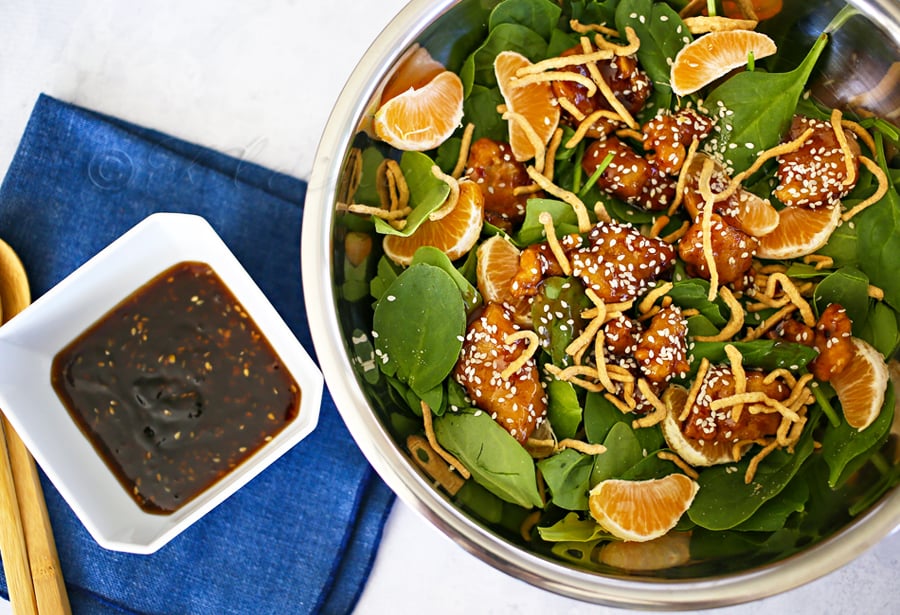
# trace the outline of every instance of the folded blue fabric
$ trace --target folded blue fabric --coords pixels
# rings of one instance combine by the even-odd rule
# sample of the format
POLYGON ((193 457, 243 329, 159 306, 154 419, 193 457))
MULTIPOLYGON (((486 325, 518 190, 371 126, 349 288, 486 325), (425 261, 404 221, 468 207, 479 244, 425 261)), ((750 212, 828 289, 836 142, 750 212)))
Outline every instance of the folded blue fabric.
MULTIPOLYGON (((319 425, 313 434, 221 505, 152 556, 140 556, 107 551, 96 544, 46 477, 42 479, 64 574, 74 613, 347 613, 353 608, 370 570, 393 495, 372 470, 346 430, 326 390, 319 425)), ((28 272, 34 296, 39 296, 144 217, 159 210, 200 214, 210 222, 313 356, 300 279, 300 232, 305 182, 165 135, 43 96, 39 97, 18 150, 0 190, 0 236, 18 252, 28 272)), ((0 593, 7 597, 5 580, 0 573, 0 593)))

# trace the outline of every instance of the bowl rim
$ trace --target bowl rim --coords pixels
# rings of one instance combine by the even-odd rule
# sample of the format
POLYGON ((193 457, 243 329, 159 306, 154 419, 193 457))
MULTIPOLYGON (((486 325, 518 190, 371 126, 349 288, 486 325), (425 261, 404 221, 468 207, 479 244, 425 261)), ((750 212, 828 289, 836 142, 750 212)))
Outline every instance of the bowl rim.
MULTIPOLYGON (((782 593, 826 575, 851 561, 900 528, 900 488, 884 496, 876 505, 835 534, 805 550, 768 565, 708 579, 650 579, 646 577, 612 576, 586 572, 526 551, 489 531, 462 513, 426 481, 404 455, 370 407, 350 362, 346 358, 347 348, 337 316, 338 299, 331 278, 334 265, 332 256, 333 210, 344 161, 355 133, 346 128, 359 126, 369 102, 391 66, 422 33, 460 0, 412 0, 383 30, 362 57, 340 93, 319 142, 307 190, 301 238, 301 263, 304 293, 312 337, 327 385, 351 434, 374 469, 402 501, 471 554, 507 574, 554 593, 592 603, 628 608, 697 609, 735 605, 782 593)), ((888 0, 850 0, 851 4, 890 26, 889 33, 900 44, 900 6, 888 0)))

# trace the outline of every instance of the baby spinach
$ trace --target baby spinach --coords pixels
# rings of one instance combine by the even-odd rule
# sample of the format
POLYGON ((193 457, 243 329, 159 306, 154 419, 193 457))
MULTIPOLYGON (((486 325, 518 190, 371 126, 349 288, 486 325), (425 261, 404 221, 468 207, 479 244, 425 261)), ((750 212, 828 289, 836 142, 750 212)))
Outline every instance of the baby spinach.
MULTIPOLYGON (((634 416, 630 414, 624 414, 600 393, 590 392, 586 397, 584 411, 584 424, 585 434, 589 442, 600 444, 604 442, 614 426, 623 423, 630 429, 634 416)), ((658 427, 632 429, 634 435, 638 442, 642 451, 657 451, 665 445, 664 439, 658 427)))
POLYGON ((542 507, 542 501, 538 491, 533 460, 523 447, 487 414, 481 411, 449 412, 434 419, 435 434, 440 445, 457 457, 472 474, 474 480, 502 499, 525 508, 542 507))
POLYGON ((526 27, 535 32, 545 40, 549 40, 561 14, 561 9, 558 5, 547 0, 505 0, 497 5, 490 14, 489 29, 492 30, 500 24, 516 24, 526 27))
POLYGON ((497 88, 489 88, 482 85, 475 84, 470 89, 464 101, 464 112, 466 119, 474 124, 473 141, 482 138, 490 138, 496 141, 507 141, 509 137, 507 123, 496 111, 497 106, 504 103, 503 97, 497 88))
POLYGON ((887 305, 881 302, 875 302, 869 314, 867 321, 857 336, 868 342, 886 357, 893 357, 900 347, 900 315, 887 305))
POLYGON ((703 470, 698 479, 699 489, 688 515, 697 525, 710 530, 725 530, 733 528, 746 521, 766 502, 779 494, 795 475, 803 463, 813 451, 814 445, 811 431, 807 430, 801 437, 792 454, 784 450, 775 450, 760 462, 754 480, 746 485, 744 478, 753 450, 738 463, 716 466, 703 470))
POLYGON ((577 216, 573 208, 568 204, 562 201, 552 199, 534 198, 527 201, 526 208, 526 216, 519 231, 514 238, 517 245, 526 246, 542 242, 546 239, 543 225, 538 218, 544 212, 550 213, 558 236, 578 232, 577 216))
POLYGON ((709 290, 709 282, 699 278, 688 278, 674 282, 673 287, 667 294, 676 305, 684 309, 696 309, 716 327, 723 327, 728 321, 727 308, 722 305, 720 300, 712 301, 708 300, 709 290))
POLYGON ((803 511, 810 496, 810 491, 804 476, 797 476, 783 489, 777 498, 773 498, 767 501, 747 520, 737 525, 734 529, 739 531, 772 532, 783 528, 791 515, 803 511))
POLYGON ((406 383, 420 396, 440 385, 452 370, 462 349, 462 341, 466 325, 465 306, 457 284, 450 275, 440 268, 421 263, 405 270, 390 286, 375 306, 373 324, 377 359, 381 360, 381 369, 386 375, 395 376, 406 383), (422 301, 422 297, 428 297, 429 301, 422 301))
POLYGON ((584 292, 582 285, 569 278, 552 277, 545 280, 532 303, 532 317, 545 352, 549 355, 554 365, 563 366, 572 364, 572 357, 565 350, 584 326, 584 320, 580 314, 590 303, 584 292))
POLYGON ((582 408, 574 387, 571 383, 554 379, 547 384, 548 404, 548 418, 557 438, 562 439, 575 437, 578 428, 582 421, 582 408))
POLYGON ((858 258, 859 266, 869 277, 872 283, 884 290, 884 301, 896 310, 900 310, 900 279, 897 274, 900 269, 900 252, 897 248, 900 243, 900 195, 892 186, 881 200, 868 208, 854 218, 858 234, 858 258))
POLYGON ((746 342, 694 342, 692 371, 699 365, 700 359, 705 357, 713 364, 727 362, 727 356, 724 349, 726 345, 732 345, 743 355, 743 364, 748 367, 756 367, 769 371, 780 368, 786 368, 794 371, 805 366, 819 354, 815 349, 801 344, 772 340, 755 340, 746 342))
POLYGON ((719 125, 722 130, 716 142, 716 149, 736 172, 748 169, 759 153, 777 145, 788 129, 797 104, 803 92, 812 69, 828 42, 827 35, 821 34, 801 64, 792 71, 784 73, 768 73, 759 69, 734 75, 712 91, 705 101, 704 106, 719 117, 719 125))
POLYGON ((533 62, 543 59, 546 55, 547 43, 538 33, 525 26, 509 23, 501 23, 492 29, 485 41, 467 60, 463 70, 466 74, 467 80, 471 74, 471 83, 493 88, 497 86, 496 76, 494 70, 494 61, 497 55, 503 51, 512 51, 520 53, 533 62))
POLYGON ((423 246, 416 250, 410 266, 422 263, 428 264, 439 268, 449 274, 457 286, 464 302, 467 313, 470 313, 481 304, 482 298, 478 291, 454 266, 445 253, 437 248, 430 246, 423 246))
POLYGON ((410 205, 413 209, 407 218, 407 224, 401 229, 396 229, 385 221, 379 218, 375 218, 375 226, 379 233, 405 236, 409 236, 426 220, 431 213, 439 208, 446 200, 450 192, 449 184, 433 176, 432 168, 435 162, 425 154, 418 152, 404 152, 399 164, 408 185, 410 196, 410 205))
POLYGON ((593 460, 593 469, 591 473, 591 484, 593 485, 610 478, 618 478, 633 466, 642 460, 645 452, 630 425, 623 422, 617 422, 610 430, 603 443, 607 450, 603 454, 595 456, 593 460))
POLYGON ((667 3, 650 0, 621 0, 616 11, 616 24, 620 32, 624 32, 626 26, 632 27, 640 40, 637 56, 642 67, 654 83, 654 91, 652 95, 652 111, 669 108, 672 96, 670 84, 671 62, 683 46, 692 41, 692 36, 680 17, 667 3))
POLYGON ((873 447, 877 447, 887 435, 892 425, 894 412, 894 389, 889 383, 879 417, 868 427, 861 432, 848 425, 846 420, 842 420, 839 426, 828 425, 822 438, 822 452, 830 470, 829 477, 829 483, 833 488, 840 483, 840 477, 844 475, 846 466, 862 455, 866 457, 873 447))
POLYGON ((837 303, 845 309, 852 322, 854 332, 859 331, 865 324, 868 317, 870 301, 868 295, 869 280, 865 274, 857 269, 848 267, 844 267, 828 275, 816 286, 813 296, 813 306, 820 315, 831 303, 837 303))
POLYGON ((553 504, 565 510, 588 510, 588 491, 591 486, 591 471, 593 464, 593 456, 580 453, 572 449, 566 449, 558 453, 539 461, 537 465, 551 493, 553 504))

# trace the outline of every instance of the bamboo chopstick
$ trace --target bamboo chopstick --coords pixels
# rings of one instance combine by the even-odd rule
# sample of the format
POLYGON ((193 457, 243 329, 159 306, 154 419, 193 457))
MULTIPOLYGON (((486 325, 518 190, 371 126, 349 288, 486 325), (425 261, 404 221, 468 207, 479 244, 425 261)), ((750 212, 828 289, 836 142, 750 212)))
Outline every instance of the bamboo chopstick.
POLYGON ((3 419, 0 423, 0 549, 9 592, 10 602, 15 614, 36 614, 37 610, 33 584, 22 522, 10 459, 8 453, 7 443, 3 419))
POLYGON ((19 436, 3 417, 0 421, 6 434, 6 440, 24 534, 31 577, 38 613, 67 615, 71 612, 48 512, 35 462, 19 436))

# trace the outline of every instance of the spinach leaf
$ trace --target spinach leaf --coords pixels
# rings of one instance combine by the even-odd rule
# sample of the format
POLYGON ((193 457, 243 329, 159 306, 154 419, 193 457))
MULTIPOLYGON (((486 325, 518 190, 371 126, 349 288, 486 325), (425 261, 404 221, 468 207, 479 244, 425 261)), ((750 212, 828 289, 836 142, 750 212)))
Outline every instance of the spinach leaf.
POLYGON ((421 397, 442 382, 453 368, 460 353, 466 325, 465 306, 458 287, 450 275, 440 268, 422 263, 408 268, 392 283, 375 307, 372 326, 377 335, 375 341, 376 355, 381 362, 381 369, 386 375, 395 376, 406 383, 421 397))
POLYGON ((569 512, 564 518, 550 526, 538 526, 538 531, 542 539, 549 542, 572 542, 587 543, 602 539, 608 539, 612 537, 593 519, 581 519, 577 513, 569 512))
POLYGON ((773 532, 785 527, 788 518, 795 513, 803 511, 810 496, 809 487, 804 477, 798 475, 786 486, 778 496, 767 501, 748 519, 733 529, 740 531, 773 532))
POLYGON ((561 9, 558 5, 547 0, 505 0, 494 8, 490 16, 489 29, 493 31, 499 24, 517 24, 528 28, 535 32, 545 40, 549 40, 561 14, 561 9))
MULTIPOLYGON (((587 439, 592 443, 604 443, 613 426, 624 423, 629 429, 634 418, 632 414, 624 414, 600 393, 590 392, 586 398, 584 412, 584 426, 587 439)), ((650 428, 640 428, 632 431, 640 446, 642 451, 656 451, 664 446, 665 442, 660 429, 656 427, 650 428)))
POLYGON ((407 152, 403 153, 399 164, 408 185, 410 196, 410 205, 413 209, 407 218, 407 224, 401 229, 396 229, 385 221, 379 218, 375 218, 375 226, 379 233, 391 235, 409 236, 426 220, 430 214, 441 206, 448 197, 450 190, 449 185, 434 176, 432 172, 433 160, 425 154, 418 152, 407 152))
POLYGON ((889 384, 886 391, 883 405, 878 418, 868 427, 861 432, 847 424, 846 420, 842 420, 840 425, 836 427, 828 425, 822 438, 822 453, 830 469, 829 478, 829 484, 833 487, 840 485, 840 479, 845 473, 845 468, 858 457, 867 453, 874 447, 878 446, 888 434, 893 420, 895 394, 893 387, 889 384))
POLYGON ((370 283, 370 294, 376 300, 380 299, 390 286, 396 280, 400 273, 400 268, 395 264, 387 256, 383 256, 379 259, 375 276, 370 283))
POLYGON ((549 355, 553 364, 562 367, 572 363, 572 357, 565 352, 566 347, 573 341, 583 326, 584 321, 580 314, 590 303, 580 283, 574 283, 570 278, 552 277, 546 279, 540 288, 539 294, 535 296, 532 305, 532 318, 544 349, 549 355))
POLYGON ((570 438, 574 437, 582 420, 582 409, 575 388, 571 383, 554 379, 547 385, 548 403, 548 418, 555 434, 559 439, 570 438))
POLYGON ((457 270, 444 252, 432 246, 424 246, 417 249, 414 255, 410 266, 423 263, 437 267, 449 274, 457 286, 464 302, 467 313, 471 313, 475 308, 481 304, 482 299, 480 294, 476 288, 457 270))
POLYGON ((552 495, 552 503, 566 510, 588 510, 588 493, 594 456, 583 454, 571 449, 566 449, 556 454, 541 460, 537 464, 552 495))
POLYGON ((837 303, 844 308, 852 322, 854 332, 858 332, 865 324, 868 317, 870 301, 868 295, 869 280, 867 276, 856 268, 844 267, 830 274, 817 285, 813 294, 813 307, 819 315, 832 303, 837 303))
POLYGON ((692 372, 696 369, 703 357, 707 358, 713 364, 726 362, 727 357, 723 348, 730 343, 742 354, 744 366, 755 367, 770 371, 780 368, 786 368, 794 371, 806 365, 819 354, 815 349, 800 344, 773 340, 755 340, 747 342, 694 342, 692 372))
POLYGON ((806 430, 795 447, 793 454, 782 450, 775 450, 759 463, 754 480, 745 485, 744 477, 752 452, 747 454, 741 462, 711 467, 701 472, 698 481, 700 487, 688 515, 697 525, 710 530, 724 530, 733 528, 749 519, 765 502, 777 496, 791 480, 814 449, 814 445, 811 430, 806 430))
POLYGON ((508 23, 501 23, 492 29, 482 45, 467 59, 464 71, 470 73, 473 83, 492 88, 498 86, 494 69, 494 60, 501 51, 514 51, 520 53, 533 62, 546 58, 547 41, 536 32, 524 26, 508 23))
POLYGON ((521 227, 514 239, 517 246, 526 246, 541 242, 545 240, 544 228, 539 219, 540 214, 544 212, 550 213, 558 236, 578 231, 578 225, 577 216, 572 206, 562 201, 551 199, 534 198, 529 200, 526 204, 526 215, 521 227))
MULTIPOLYGON (((836 267, 860 267, 860 261, 858 253, 859 238, 857 224, 840 224, 832 233, 825 246, 819 249, 816 253, 824 256, 828 256, 832 258, 836 267)), ((845 201, 846 206, 850 204, 845 201)))
POLYGON ((875 302, 869 314, 869 318, 857 336, 868 342, 886 357, 893 357, 900 347, 900 323, 898 323, 899 314, 889 306, 881 302, 875 302))
POLYGON ((538 491, 533 460, 523 447, 488 415, 482 411, 450 413, 434 418, 434 430, 439 444, 459 459, 472 474, 474 480, 501 499, 525 508, 542 507, 542 501, 538 491))
POLYGON ((709 288, 709 281, 697 278, 687 278, 673 283, 673 287, 667 294, 676 305, 684 309, 697 309, 711 323, 717 327, 723 327, 728 321, 728 308, 721 305, 720 300, 713 302, 708 300, 709 288))
POLYGON ((683 46, 692 41, 692 36, 675 10, 665 3, 651 0, 621 0, 616 11, 616 25, 620 32, 624 32, 626 26, 632 27, 641 41, 637 54, 640 64, 654 82, 653 111, 670 106, 672 95, 670 84, 671 62, 683 46))
POLYGON ((718 151, 737 173, 751 166, 758 153, 777 145, 788 129, 796 107, 812 70, 828 41, 827 35, 821 34, 802 63, 792 71, 784 73, 769 73, 759 70, 738 73, 713 90, 705 101, 705 106, 719 115, 719 125, 722 129, 715 145, 718 151))
POLYGON ((501 520, 504 506, 503 501, 475 481, 466 481, 457 493, 455 497, 455 502, 477 515, 489 523, 499 523, 501 520))
POLYGON ((474 123, 473 141, 483 137, 490 138, 497 141, 509 141, 507 123, 496 111, 497 106, 504 103, 503 98, 498 88, 490 88, 475 84, 464 101, 464 112, 466 120, 474 123))
POLYGON ((384 155, 375 147, 367 147, 361 151, 362 161, 362 169, 359 184, 354 195, 355 200, 360 203, 376 206, 380 206, 380 201, 376 185, 377 169, 384 159, 384 155))
POLYGON ((854 218, 858 234, 858 258, 859 266, 869 277, 872 283, 884 291, 884 301, 896 310, 900 310, 900 279, 897 274, 900 269, 900 252, 897 248, 900 243, 900 195, 892 186, 881 200, 866 209, 854 218))
POLYGON ((591 474, 591 485, 595 485, 601 481, 613 478, 620 478, 625 472, 644 458, 644 450, 630 426, 623 422, 617 422, 610 430, 603 443, 607 449, 605 453, 595 456, 593 462, 593 470, 591 474))

